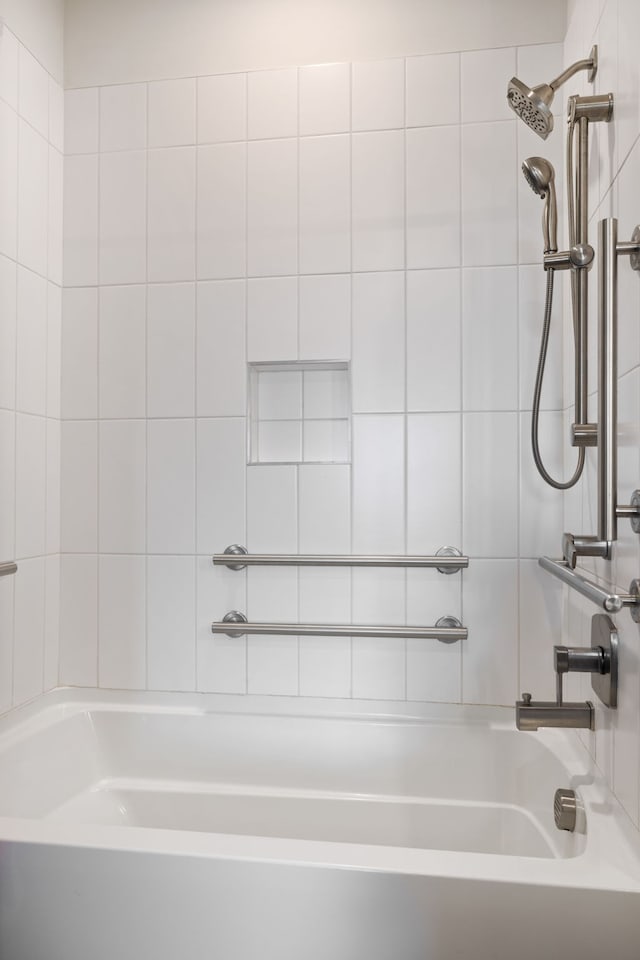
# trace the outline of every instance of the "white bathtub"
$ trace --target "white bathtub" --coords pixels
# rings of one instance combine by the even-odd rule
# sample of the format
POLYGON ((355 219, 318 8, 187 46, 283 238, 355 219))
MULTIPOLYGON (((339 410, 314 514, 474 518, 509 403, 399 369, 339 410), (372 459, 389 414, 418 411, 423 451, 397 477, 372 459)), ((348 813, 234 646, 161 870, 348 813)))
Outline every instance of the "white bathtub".
POLYGON ((637 960, 640 956, 640 861, 638 837, 575 739, 553 731, 527 735, 514 730, 512 710, 294 701, 286 699, 191 696, 100 695, 60 691, 0 725, 0 960, 321 960, 574 960, 637 960), (584 808, 579 833, 560 833, 553 824, 553 797, 556 787, 576 788, 584 808))

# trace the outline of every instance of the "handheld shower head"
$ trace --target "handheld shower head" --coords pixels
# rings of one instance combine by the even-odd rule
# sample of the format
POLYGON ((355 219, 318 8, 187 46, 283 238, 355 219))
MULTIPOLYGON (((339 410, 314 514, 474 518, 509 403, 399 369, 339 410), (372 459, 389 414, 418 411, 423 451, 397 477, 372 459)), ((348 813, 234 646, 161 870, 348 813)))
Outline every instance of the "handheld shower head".
POLYGON ((581 70, 589 70, 588 77, 589 82, 593 82, 597 69, 597 47, 593 46, 589 59, 578 61, 565 70, 548 84, 544 83, 531 88, 516 77, 512 78, 508 85, 507 94, 507 100, 512 110, 532 129, 545 141, 553 129, 554 124, 551 106, 556 90, 576 73, 581 70))
POLYGON ((522 170, 528 184, 539 197, 545 200, 542 219, 544 243, 544 253, 557 252, 557 207, 555 187, 555 172, 551 163, 542 157, 530 157, 523 162, 522 170))

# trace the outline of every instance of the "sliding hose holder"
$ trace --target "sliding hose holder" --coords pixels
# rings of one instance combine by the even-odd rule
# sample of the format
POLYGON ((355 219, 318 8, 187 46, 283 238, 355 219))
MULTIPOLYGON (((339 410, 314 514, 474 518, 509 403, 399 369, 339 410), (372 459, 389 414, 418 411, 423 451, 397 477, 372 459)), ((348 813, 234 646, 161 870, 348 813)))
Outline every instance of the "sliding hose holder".
POLYGON ((593 247, 588 243, 580 243, 573 245, 568 251, 544 253, 543 264, 545 270, 589 270, 593 264, 595 257, 595 252, 593 247))

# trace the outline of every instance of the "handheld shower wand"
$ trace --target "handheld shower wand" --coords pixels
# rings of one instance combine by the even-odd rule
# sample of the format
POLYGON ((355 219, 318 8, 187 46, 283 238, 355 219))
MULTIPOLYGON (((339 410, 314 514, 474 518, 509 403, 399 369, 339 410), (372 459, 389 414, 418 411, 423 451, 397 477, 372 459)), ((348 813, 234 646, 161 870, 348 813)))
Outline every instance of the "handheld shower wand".
POLYGON ((544 253, 554 253, 558 251, 557 234, 557 205, 555 187, 555 172, 551 163, 543 158, 539 157, 532 157, 525 160, 522 165, 522 170, 527 182, 534 192, 545 201, 542 220, 544 244, 544 253))
MULTIPOLYGON (((548 269, 541 345, 536 375, 532 408, 531 437, 532 449, 535 465, 545 482, 556 489, 563 490, 568 489, 575 485, 583 470, 585 457, 584 446, 579 449, 577 467, 572 477, 567 481, 558 481, 551 476, 545 467, 541 456, 539 444, 539 421, 542 387, 548 349, 553 299, 554 269, 548 269)), ((522 168, 526 181, 536 194, 545 201, 542 222, 545 254, 557 253, 557 208, 555 188, 555 172, 551 163, 542 157, 530 157, 523 162, 522 168)))

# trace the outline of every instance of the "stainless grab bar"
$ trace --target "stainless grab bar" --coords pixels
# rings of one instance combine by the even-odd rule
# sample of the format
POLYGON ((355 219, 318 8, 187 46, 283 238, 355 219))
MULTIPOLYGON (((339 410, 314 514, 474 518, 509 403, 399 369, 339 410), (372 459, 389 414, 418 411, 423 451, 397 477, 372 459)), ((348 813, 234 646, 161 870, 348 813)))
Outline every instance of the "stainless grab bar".
POLYGON ((548 557, 541 557, 538 564, 545 570, 597 605, 604 611, 608 613, 618 613, 625 607, 629 607, 632 617, 637 623, 640 619, 640 580, 633 580, 630 586, 628 594, 613 593, 603 588, 599 585, 575 572, 564 560, 554 560, 548 557))
POLYGON ((18 568, 16 562, 2 562, 0 565, 0 577, 16 574, 18 568))
POLYGON ((239 637, 245 635, 339 636, 411 639, 435 639, 445 643, 453 643, 467 638, 468 631, 457 618, 449 616, 442 617, 435 625, 430 627, 404 626, 344 625, 248 622, 244 614, 232 610, 220 621, 212 622, 211 629, 212 634, 225 634, 230 637, 239 637))
POLYGON ((443 547, 433 556, 369 555, 338 555, 286 554, 249 554, 245 547, 235 544, 226 548, 224 553, 212 555, 213 565, 223 565, 232 570, 241 570, 248 566, 266 565, 327 566, 403 567, 417 568, 422 567, 436 568, 440 573, 451 574, 469 566, 469 558, 463 555, 455 547, 443 547))

